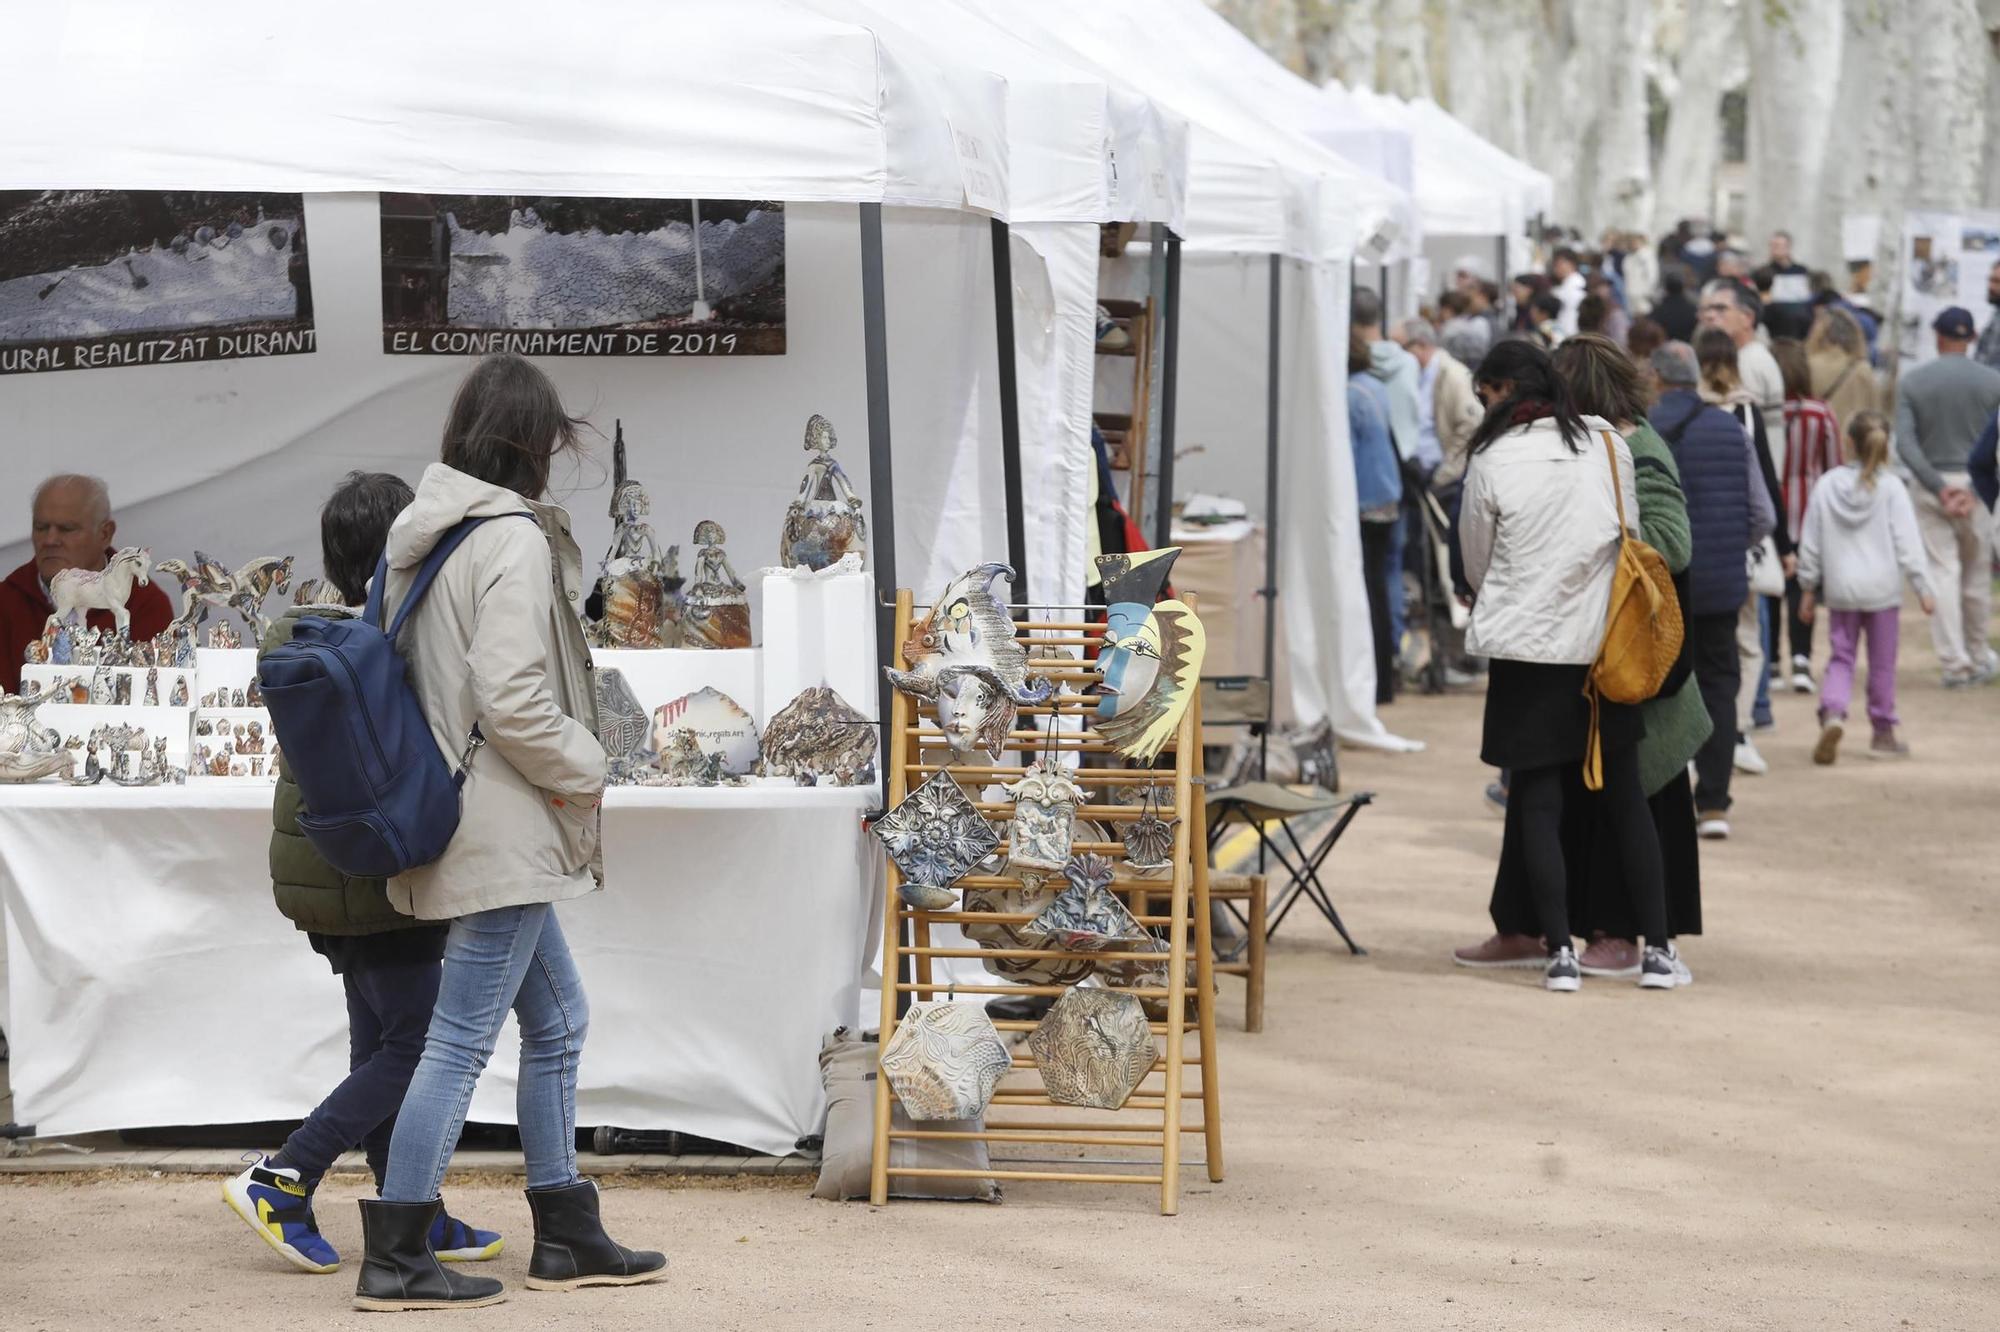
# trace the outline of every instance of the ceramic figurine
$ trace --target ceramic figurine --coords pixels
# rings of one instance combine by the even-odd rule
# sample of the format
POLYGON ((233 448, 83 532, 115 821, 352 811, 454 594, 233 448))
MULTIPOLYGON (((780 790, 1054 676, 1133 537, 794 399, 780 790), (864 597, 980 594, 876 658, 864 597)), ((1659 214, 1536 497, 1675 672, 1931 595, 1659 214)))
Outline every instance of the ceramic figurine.
POLYGON ((338 588, 328 579, 306 579, 299 584, 293 595, 293 606, 335 606, 344 605, 344 599, 338 588))
POLYGON ((819 686, 805 690, 772 717, 763 732, 760 774, 771 777, 791 777, 802 785, 815 785, 823 778, 843 787, 873 783, 878 745, 877 728, 830 687, 819 686))
POLYGON ((242 648, 242 640, 240 635, 229 621, 219 621, 208 629, 207 645, 210 649, 221 650, 233 650, 242 648))
POLYGON ((981 1007, 970 1003, 921 1002, 912 1004, 881 1052, 880 1067, 912 1121, 965 1120, 983 1115, 1000 1080, 1012 1065, 1008 1048, 981 1007))
POLYGON ((1196 691, 1205 647, 1205 632, 1191 609, 1177 599, 1155 603, 1180 548, 1170 547, 1155 551, 1099 556, 1097 561, 1108 605, 1107 626, 1097 664, 1104 679, 1096 712, 1098 732, 1128 758, 1148 765, 1172 736, 1196 691))
POLYGON ((786 567, 802 566, 815 571, 826 569, 851 552, 865 559, 866 529, 861 502, 832 453, 836 442, 832 425, 817 413, 807 421, 804 446, 810 457, 797 497, 788 508, 780 540, 780 563, 786 567))
POLYGON ((704 520, 695 528, 694 539, 699 546, 693 575, 686 587, 682 615, 682 646, 692 648, 738 649, 753 646, 746 587, 735 574, 722 547, 727 535, 720 525, 711 520, 704 520))
POLYGON ((248 760, 241 757, 237 757, 230 760, 227 775, 238 778, 250 776, 250 770, 248 760))
POLYGON ((186 673, 181 673, 177 675, 168 700, 168 706, 176 708, 186 708, 189 703, 189 692, 186 673))
POLYGON ((652 717, 652 744, 664 754, 668 737, 678 730, 692 734, 703 753, 719 759, 721 774, 734 777, 747 776, 756 769, 760 750, 760 733, 750 713, 721 691, 707 686, 658 707, 652 717))
POLYGON ((157 667, 148 667, 144 690, 142 696, 142 706, 155 707, 160 705, 159 683, 157 667))
POLYGON ((898 890, 905 903, 923 910, 947 910, 955 899, 950 887, 975 867, 997 847, 1000 838, 947 771, 939 771, 874 823, 872 828, 905 879, 898 890))
POLYGON ((52 639, 46 655, 50 664, 63 665, 73 664, 73 640, 69 625, 59 621, 53 628, 52 639))
POLYGON ((69 697, 71 703, 80 705, 90 703, 90 685, 79 676, 71 680, 68 689, 69 697))
POLYGON ((248 724, 246 742, 243 748, 245 753, 262 754, 264 747, 264 730, 261 720, 253 720, 248 724))
POLYGON ((259 678, 253 674, 245 695, 247 707, 260 708, 264 706, 264 702, 259 678))
POLYGON ((1170 869, 1178 820, 1161 820, 1157 813, 1157 785, 1148 783, 1144 798, 1143 811, 1138 819, 1128 825, 1122 838, 1126 853, 1126 869, 1138 874, 1156 873, 1170 869))
POLYGON ((666 786, 717 786, 723 781, 722 754, 705 752, 694 732, 686 728, 676 728, 667 732, 659 747, 658 765, 666 786))
POLYGON ((92 609, 108 611, 114 620, 114 634, 129 638, 130 618, 127 603, 135 587, 150 583, 151 552, 142 547, 127 547, 114 552, 103 571, 72 569, 59 570, 48 583, 54 620, 82 623, 92 609))
POLYGON ((1074 988, 1061 995, 1027 1039, 1050 1099, 1059 1104, 1114 1110, 1121 1108, 1157 1063, 1158 1050, 1142 1001, 1134 995, 1087 987, 1074 988))
POLYGON ((240 688, 233 691, 233 699, 232 706, 239 709, 248 707, 246 690, 240 688))
POLYGON ((653 765, 656 756, 645 711, 622 671, 615 668, 603 668, 595 671, 598 737, 608 756, 607 781, 613 785, 631 784, 653 765))
POLYGON ((133 689, 133 676, 125 671, 119 670, 114 672, 112 702, 114 706, 128 706, 132 705, 133 689))
POLYGON ((219 700, 221 696, 221 691, 210 691, 201 696, 199 706, 203 709, 212 709, 223 705, 219 700))
POLYGON ((678 569, 678 547, 668 546, 663 553, 647 520, 651 503, 644 486, 628 477, 621 421, 615 427, 613 483, 610 514, 615 532, 597 583, 598 618, 586 625, 592 644, 600 647, 646 649, 678 646, 681 634, 680 576, 678 569))
POLYGON ((203 717, 195 723, 194 732, 196 736, 205 737, 213 735, 213 722, 203 717))
POLYGON ((1023 778, 1003 789, 1015 805, 1008 830, 1007 872, 1034 883, 1062 869, 1069 863, 1077 807, 1087 801, 1087 792, 1066 773, 1049 769, 1040 760, 1031 765, 1023 778))
POLYGON ((1152 938, 1109 887, 1113 874, 1113 864, 1104 857, 1088 854, 1072 858, 1063 873, 1070 883, 1023 931, 1031 938, 1048 941, 1046 946, 1082 951, 1128 951, 1125 945, 1142 944, 1152 938))
POLYGON ((1012 571, 1001 563, 982 564, 953 580, 900 648, 910 670, 883 668, 894 686, 915 698, 937 705, 940 723, 956 756, 965 758, 978 743, 995 755, 1014 719, 1015 704, 1045 702, 1055 691, 1050 680, 1027 675, 1027 656, 1004 605, 992 594, 991 585, 1002 574, 1012 579, 1012 571))
MULTIPOLYGON (((157 571, 174 577, 183 589, 183 607, 175 622, 193 628, 205 619, 208 605, 240 615, 260 644, 268 632, 270 623, 261 613, 262 602, 273 592, 283 595, 289 592, 294 557, 258 557, 233 573, 217 561, 196 550, 193 567, 178 559, 161 562, 157 571)), ((210 647, 241 647, 241 639, 226 644, 215 641, 221 625, 210 630, 210 647)))
POLYGON ((99 666, 92 672, 90 688, 90 703, 97 706, 109 706, 113 704, 115 687, 115 678, 111 667, 99 666))
POLYGON ((262 614, 262 604, 273 592, 283 597, 290 589, 290 578, 295 556, 260 557, 248 563, 233 576, 234 591, 226 604, 241 616, 252 631, 254 642, 261 644, 270 630, 270 620, 262 614))
POLYGON ((33 781, 52 774, 68 779, 75 773, 75 759, 59 733, 36 722, 36 713, 45 701, 0 694, 0 782, 17 783, 33 781))

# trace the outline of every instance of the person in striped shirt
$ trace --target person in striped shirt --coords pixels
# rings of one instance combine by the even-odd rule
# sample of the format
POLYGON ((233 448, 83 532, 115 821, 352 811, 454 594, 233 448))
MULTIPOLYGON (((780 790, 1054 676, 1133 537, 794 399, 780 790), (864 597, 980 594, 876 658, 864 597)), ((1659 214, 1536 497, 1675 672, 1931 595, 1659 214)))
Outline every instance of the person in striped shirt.
MULTIPOLYGON (((1812 395, 1812 375, 1806 345, 1796 338, 1778 338, 1771 346, 1784 383, 1783 416, 1786 434, 1781 484, 1787 531, 1800 532, 1813 486, 1827 472, 1842 465, 1844 460, 1838 420, 1827 404, 1812 395)), ((1815 692, 1811 669, 1813 624, 1800 616, 1801 588, 1795 575, 1787 579, 1788 636, 1792 657, 1792 685, 1794 692, 1808 694, 1815 692)))

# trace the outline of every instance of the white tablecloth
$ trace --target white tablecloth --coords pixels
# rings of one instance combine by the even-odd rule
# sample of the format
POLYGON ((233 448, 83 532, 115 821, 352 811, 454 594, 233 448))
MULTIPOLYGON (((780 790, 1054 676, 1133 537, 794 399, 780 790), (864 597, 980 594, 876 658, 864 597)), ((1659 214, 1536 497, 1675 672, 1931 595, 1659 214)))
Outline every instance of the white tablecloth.
MULTIPOLYGON (((300 1118, 346 1071, 345 1013, 339 980, 273 906, 266 866, 271 791, 260 787, 75 788, 44 784, 0 789, 0 902, 5 908, 15 1118, 45 1136, 129 1127, 300 1118)), ((606 891, 558 907, 593 1014, 579 1078, 578 1123, 687 1132, 775 1154, 821 1128, 820 1040, 857 1011, 859 979, 879 932, 880 853, 859 822, 875 791, 765 787, 742 789, 614 789, 605 802, 606 891)), ((517 1045, 512 1019, 470 1109, 473 1120, 513 1123, 517 1045)))

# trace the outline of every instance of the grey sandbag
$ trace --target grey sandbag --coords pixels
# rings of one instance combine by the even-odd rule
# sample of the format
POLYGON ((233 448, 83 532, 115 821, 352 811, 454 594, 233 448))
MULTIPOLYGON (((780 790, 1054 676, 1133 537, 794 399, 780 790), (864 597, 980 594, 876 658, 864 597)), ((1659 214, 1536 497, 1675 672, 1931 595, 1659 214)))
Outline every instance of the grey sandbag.
MULTIPOLYGON (((812 1197, 837 1201, 869 1197, 878 1045, 841 1028, 825 1040, 819 1060, 828 1106, 823 1140, 822 1165, 812 1197)), ((985 1171, 991 1168, 986 1142, 977 1140, 894 1140, 890 1143, 891 1163, 897 1167, 985 1171)), ((1000 1202, 1002 1190, 992 1179, 891 1176, 890 1191, 897 1198, 1000 1202)), ((983 1119, 924 1123, 926 1129, 980 1132, 985 1128, 983 1119)), ((892 1095, 892 1127, 900 1131, 915 1127, 892 1095)))

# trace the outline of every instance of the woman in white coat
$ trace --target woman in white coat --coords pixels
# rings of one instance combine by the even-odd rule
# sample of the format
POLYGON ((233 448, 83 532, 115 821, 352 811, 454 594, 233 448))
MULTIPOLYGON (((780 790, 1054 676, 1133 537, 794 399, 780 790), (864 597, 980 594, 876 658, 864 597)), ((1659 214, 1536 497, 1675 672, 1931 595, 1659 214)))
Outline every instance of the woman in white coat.
POLYGON ((601 1229, 595 1184, 577 1176, 574 1092, 589 1008, 553 906, 601 887, 598 829, 607 758, 597 737, 592 666, 576 610, 582 588, 581 557, 565 510, 544 500, 555 455, 579 452, 577 426, 547 376, 521 357, 496 355, 481 362, 461 385, 446 422, 440 462, 431 466, 388 536, 384 614, 391 617, 427 555, 462 524, 478 522, 448 558, 396 642, 439 748, 464 770, 459 827, 441 859, 390 880, 391 903, 419 919, 450 921, 440 988, 424 1052, 398 1117, 380 1200, 361 1200, 366 1252, 354 1303, 373 1310, 489 1305, 503 1297, 499 1281, 455 1274, 441 1265, 426 1241, 446 1166, 463 1126, 472 1093, 509 1011, 518 1016, 521 1040, 517 1111, 536 1241, 526 1281, 531 1289, 634 1284, 664 1275, 665 1257, 618 1247, 601 1229))
MULTIPOLYGON (((1465 648, 1490 660, 1481 761, 1510 771, 1506 835, 1519 846, 1548 949, 1544 985, 1555 992, 1580 989, 1581 977, 1570 934, 1561 829, 1566 783, 1576 780, 1589 740, 1591 705, 1583 690, 1602 644, 1620 539, 1619 500, 1636 533, 1638 512, 1630 449, 1609 423, 1579 415, 1547 352, 1524 339, 1498 343, 1479 368, 1475 386, 1489 410, 1473 437, 1460 518, 1460 537, 1467 580, 1476 593, 1465 648)), ((1637 766, 1637 743, 1645 732, 1636 707, 1603 703, 1599 710, 1604 780, 1604 813, 1616 838, 1634 913, 1647 941, 1638 984, 1645 988, 1673 989, 1685 974, 1668 940, 1661 852, 1637 766)))

